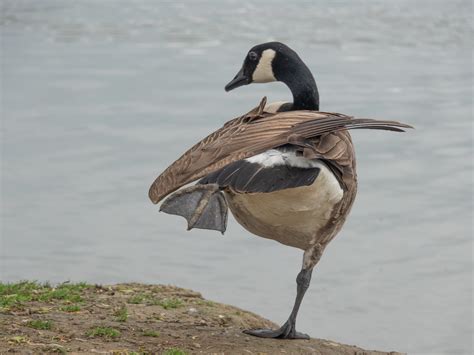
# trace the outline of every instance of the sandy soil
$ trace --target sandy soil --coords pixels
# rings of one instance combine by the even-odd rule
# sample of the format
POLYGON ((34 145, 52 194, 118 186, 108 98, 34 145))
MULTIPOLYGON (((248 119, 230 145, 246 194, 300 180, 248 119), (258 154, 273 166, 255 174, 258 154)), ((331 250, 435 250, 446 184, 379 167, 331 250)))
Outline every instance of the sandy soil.
POLYGON ((243 334, 242 329, 264 327, 277 327, 277 325, 252 313, 230 306, 203 299, 200 293, 172 286, 132 284, 121 284, 112 286, 84 286, 73 290, 70 295, 54 288, 34 290, 22 298, 13 291, 4 291, 0 296, 4 306, 0 308, 0 353, 72 353, 159 354, 175 355, 190 354, 334 354, 340 355, 399 354, 364 350, 356 347, 319 339, 303 340, 285 340, 261 339, 243 334), (12 302, 12 297, 17 297, 19 302, 12 302))

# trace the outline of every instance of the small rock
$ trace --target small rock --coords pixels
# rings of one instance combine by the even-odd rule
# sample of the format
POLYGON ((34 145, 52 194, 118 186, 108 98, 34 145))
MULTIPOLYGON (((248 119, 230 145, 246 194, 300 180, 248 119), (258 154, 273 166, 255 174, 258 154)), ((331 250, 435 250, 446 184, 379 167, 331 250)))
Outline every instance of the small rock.
POLYGON ((188 314, 193 315, 197 314, 198 312, 199 311, 195 308, 192 308, 192 307, 188 309, 188 314))
POLYGON ((227 315, 223 316, 225 315, 218 315, 218 321, 221 325, 225 325, 226 324, 230 321, 231 321, 231 317, 230 317, 227 315))

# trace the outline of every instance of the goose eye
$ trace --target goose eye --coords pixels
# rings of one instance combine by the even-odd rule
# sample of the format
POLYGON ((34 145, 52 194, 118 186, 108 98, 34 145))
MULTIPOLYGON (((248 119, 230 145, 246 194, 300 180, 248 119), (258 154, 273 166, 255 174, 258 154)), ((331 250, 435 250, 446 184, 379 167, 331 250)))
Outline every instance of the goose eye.
POLYGON ((250 51, 252 52, 249 52, 248 56, 250 60, 254 61, 257 60, 258 56, 256 52, 250 51))

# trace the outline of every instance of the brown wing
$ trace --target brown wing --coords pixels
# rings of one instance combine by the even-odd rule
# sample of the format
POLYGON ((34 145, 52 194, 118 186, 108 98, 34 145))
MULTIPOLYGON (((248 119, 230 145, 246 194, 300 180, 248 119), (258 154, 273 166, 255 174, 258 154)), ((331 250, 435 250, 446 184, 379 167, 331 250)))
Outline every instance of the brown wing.
POLYGON ((342 114, 311 111, 292 111, 273 114, 262 112, 266 101, 264 97, 259 106, 242 116, 228 122, 221 128, 199 142, 186 152, 160 175, 150 187, 149 196, 153 203, 158 203, 162 198, 186 184, 198 179, 231 163, 252 156, 293 141, 313 140, 323 135, 342 130, 364 128, 380 129, 396 131, 403 131, 403 128, 412 128, 407 125, 393 121, 384 121, 368 119, 356 119, 342 114))

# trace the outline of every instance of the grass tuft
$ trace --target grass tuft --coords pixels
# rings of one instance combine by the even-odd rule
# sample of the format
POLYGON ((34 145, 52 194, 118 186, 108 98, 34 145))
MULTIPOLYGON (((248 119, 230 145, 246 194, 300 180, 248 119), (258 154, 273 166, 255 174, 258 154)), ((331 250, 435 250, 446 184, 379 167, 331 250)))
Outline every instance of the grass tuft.
POLYGON ((183 302, 181 299, 177 298, 171 298, 167 299, 164 299, 159 301, 158 304, 165 309, 174 309, 183 306, 183 302))
POLYGON ((86 332, 86 335, 90 337, 100 337, 112 339, 118 338, 120 335, 120 331, 110 327, 95 327, 86 332))
POLYGON ((128 318, 128 311, 126 306, 124 305, 113 314, 116 316, 116 320, 119 322, 126 322, 126 321, 128 318))
POLYGON ((60 307, 60 310, 66 312, 78 312, 82 309, 81 308, 80 306, 76 304, 71 304, 73 305, 66 305, 62 307, 60 307))
POLYGON ((13 344, 21 344, 29 342, 27 336, 14 336, 8 339, 8 343, 13 344))
POLYGON ((142 334, 143 336, 152 337, 159 337, 160 335, 160 333, 152 330, 144 330, 142 334))
POLYGON ((52 353, 67 354, 67 352, 65 348, 57 344, 52 346, 51 347, 51 348, 47 350, 52 353))
POLYGON ((146 299, 145 295, 141 294, 137 294, 139 295, 135 295, 129 298, 127 302, 131 304, 141 304, 146 299))
POLYGON ((29 281, 24 281, 16 283, 0 283, 0 308, 8 309, 32 300, 32 292, 36 290, 41 287, 38 283, 29 281))
POLYGON ((160 299, 156 298, 153 294, 145 294, 137 294, 130 297, 127 301, 130 304, 139 304, 154 305, 158 305, 166 309, 172 309, 177 308, 183 306, 184 302, 179 298, 170 298, 160 299))
POLYGON ((167 350, 162 354, 165 355, 187 355, 187 352, 181 349, 177 348, 171 348, 167 350))
POLYGON ((53 325, 53 324, 51 321, 47 320, 46 321, 42 320, 32 320, 27 323, 29 327, 40 330, 51 330, 53 325))
POLYGON ((212 301, 208 300, 197 300, 196 304, 197 303, 199 305, 204 305, 210 307, 215 307, 216 305, 216 303, 212 301))
POLYGON ((49 283, 39 283, 35 281, 22 281, 17 283, 0 283, 0 309, 8 310, 12 308, 23 308, 25 302, 36 301, 48 302, 54 300, 63 300, 69 302, 82 302, 81 293, 83 289, 91 287, 85 283, 63 283, 53 288, 49 283))

